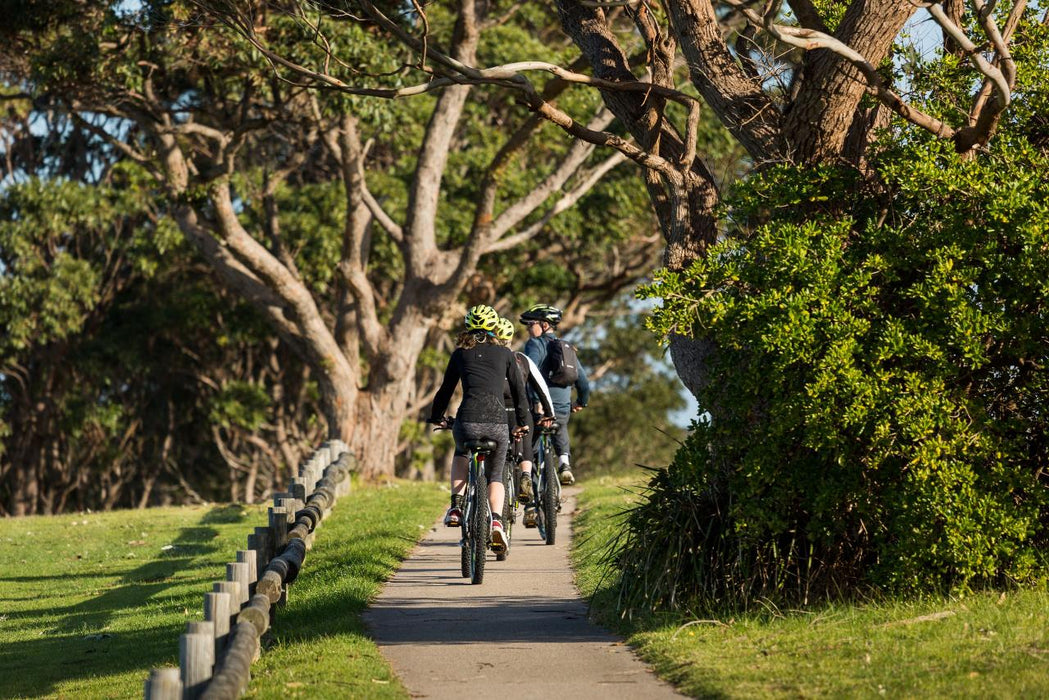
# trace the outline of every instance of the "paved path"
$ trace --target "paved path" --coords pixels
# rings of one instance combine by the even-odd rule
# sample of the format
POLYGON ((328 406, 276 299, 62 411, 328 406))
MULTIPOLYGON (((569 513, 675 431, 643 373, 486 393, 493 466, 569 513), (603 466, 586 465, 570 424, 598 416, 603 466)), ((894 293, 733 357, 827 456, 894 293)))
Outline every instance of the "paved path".
POLYGON ((668 685, 657 679, 620 639, 587 621, 587 610, 573 583, 568 557, 571 532, 570 512, 575 509, 574 488, 566 490, 564 511, 558 518, 557 545, 545 546, 534 529, 525 530, 518 519, 511 555, 505 562, 496 562, 490 553, 483 584, 474 586, 460 575, 459 530, 436 525, 404 564, 364 616, 383 653, 413 697, 439 699, 490 697, 501 700, 570 698, 607 700, 649 698, 681 698, 668 685))

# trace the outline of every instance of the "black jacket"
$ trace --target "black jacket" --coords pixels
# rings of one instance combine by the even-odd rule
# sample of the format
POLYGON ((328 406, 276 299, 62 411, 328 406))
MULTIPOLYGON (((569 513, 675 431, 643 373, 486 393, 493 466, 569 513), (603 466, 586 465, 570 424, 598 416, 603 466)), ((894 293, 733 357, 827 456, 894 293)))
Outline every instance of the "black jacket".
POLYGON ((521 375, 517 368, 512 351, 504 347, 488 343, 481 343, 469 349, 458 348, 453 352, 446 369, 443 382, 436 395, 432 406, 430 422, 439 422, 446 412, 456 385, 461 381, 463 388, 463 398, 455 418, 461 422, 479 423, 506 423, 506 412, 503 397, 505 384, 509 383, 519 425, 525 425, 528 417, 527 399, 521 375))

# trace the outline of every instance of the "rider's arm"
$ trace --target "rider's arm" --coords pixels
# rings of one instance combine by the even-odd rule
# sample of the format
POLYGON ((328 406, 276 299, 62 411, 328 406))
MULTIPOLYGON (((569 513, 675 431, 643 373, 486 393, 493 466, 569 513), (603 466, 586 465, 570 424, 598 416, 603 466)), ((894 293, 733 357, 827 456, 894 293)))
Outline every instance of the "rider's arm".
POLYGON ((555 415, 552 405, 552 400, 547 385, 536 364, 532 359, 526 356, 529 373, 528 378, 528 384, 538 398, 542 406, 543 414, 548 417, 552 417, 555 415))
POLYGON ((577 393, 576 405, 580 407, 587 407, 590 394, 590 384, 585 369, 580 362, 578 369, 578 377, 575 386, 577 393))
POLYGON ((461 376, 461 352, 457 349, 449 360, 442 384, 435 395, 428 423, 438 423, 442 422, 449 403, 461 376))
POLYGON ((546 342, 540 338, 530 338, 524 345, 523 352, 528 358, 534 362, 537 367, 541 367, 546 355, 546 342))
POLYGON ((512 352, 507 350, 507 359, 506 376, 509 383, 516 415, 517 425, 524 426, 528 424, 529 413, 525 388, 521 373, 518 368, 512 352))

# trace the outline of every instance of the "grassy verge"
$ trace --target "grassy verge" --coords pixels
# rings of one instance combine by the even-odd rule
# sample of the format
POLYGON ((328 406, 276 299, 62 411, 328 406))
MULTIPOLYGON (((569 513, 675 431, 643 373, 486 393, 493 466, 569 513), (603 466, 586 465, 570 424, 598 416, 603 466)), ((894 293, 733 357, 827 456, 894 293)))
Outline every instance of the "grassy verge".
MULTIPOLYGON (((140 697, 149 668, 178 664, 178 637, 187 621, 202 619, 204 593, 225 576, 225 566, 245 544, 248 532, 265 521, 264 508, 234 505, 156 509, 5 520, 0 535, 0 688, 0 697, 140 697)), ((318 533, 301 575, 291 589, 288 607, 279 612, 261 659, 254 665, 250 697, 406 697, 406 693, 363 632, 360 612, 435 517, 446 497, 436 485, 405 484, 382 488, 361 488, 341 501, 318 533)))
POLYGON ((623 489, 636 484, 635 480, 606 478, 584 483, 574 556, 581 590, 590 597, 597 616, 618 629, 659 674, 690 696, 744 698, 833 696, 948 697, 1012 698, 1049 696, 1049 628, 1046 624, 1049 596, 1043 591, 984 593, 963 598, 873 602, 856 605, 834 605, 803 611, 767 609, 760 614, 704 620, 677 615, 625 622, 615 619, 609 572, 598 560, 603 546, 618 533, 619 519, 612 517, 634 498, 623 489))

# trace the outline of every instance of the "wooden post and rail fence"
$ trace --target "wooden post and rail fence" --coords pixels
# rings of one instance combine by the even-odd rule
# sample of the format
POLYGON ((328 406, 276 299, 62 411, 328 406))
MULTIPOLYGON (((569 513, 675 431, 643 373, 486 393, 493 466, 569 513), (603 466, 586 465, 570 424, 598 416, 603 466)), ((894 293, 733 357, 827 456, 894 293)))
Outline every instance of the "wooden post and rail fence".
POLYGON ((271 625, 273 606, 282 606, 287 602, 288 585, 294 582, 302 567, 307 552, 312 546, 313 534, 341 495, 349 492, 353 458, 342 441, 334 440, 326 443, 301 465, 287 492, 274 494, 274 505, 268 509, 268 524, 248 535, 247 549, 238 551, 235 562, 226 564, 226 581, 214 582, 212 592, 205 593, 203 607, 204 621, 189 622, 179 641, 179 668, 154 668, 145 682, 145 700, 215 700, 238 697, 244 693, 250 680, 250 666, 260 653, 260 638, 271 625))

